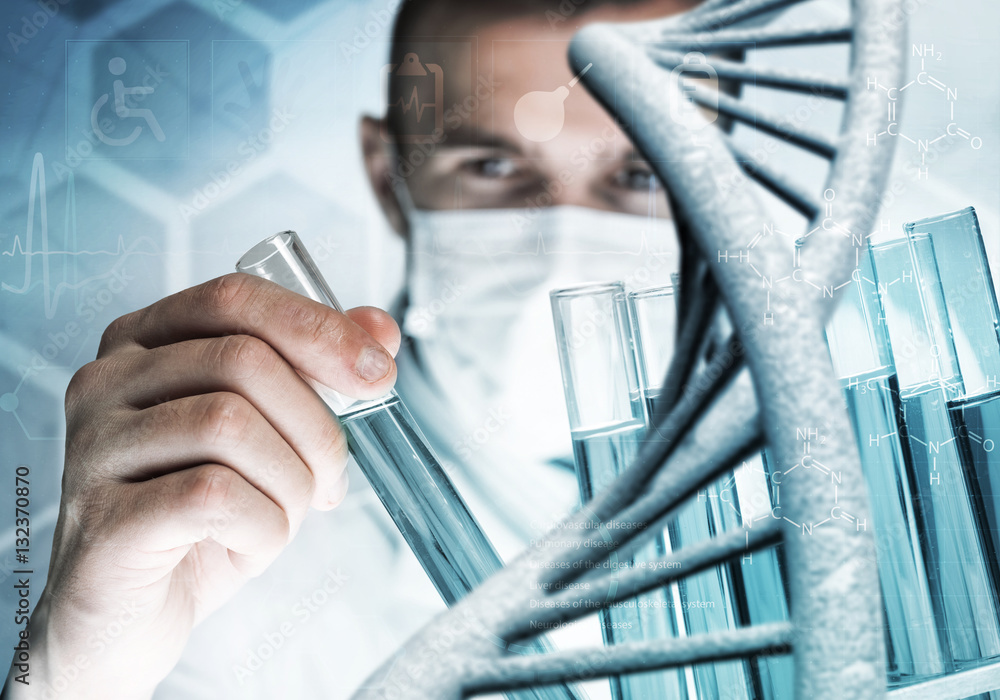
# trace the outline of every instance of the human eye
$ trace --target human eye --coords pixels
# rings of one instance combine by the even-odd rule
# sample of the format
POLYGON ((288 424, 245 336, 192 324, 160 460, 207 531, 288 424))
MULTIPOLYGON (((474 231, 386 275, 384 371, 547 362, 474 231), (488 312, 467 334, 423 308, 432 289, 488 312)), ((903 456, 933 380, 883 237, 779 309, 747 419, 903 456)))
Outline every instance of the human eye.
POLYGON ((649 166, 644 164, 629 164, 616 172, 613 177, 613 181, 616 186, 625 189, 635 191, 647 191, 660 189, 660 184, 655 175, 649 166))
POLYGON ((472 175, 486 179, 507 179, 515 177, 520 174, 521 168, 513 158, 498 156, 490 156, 471 159, 463 163, 463 169, 472 175))

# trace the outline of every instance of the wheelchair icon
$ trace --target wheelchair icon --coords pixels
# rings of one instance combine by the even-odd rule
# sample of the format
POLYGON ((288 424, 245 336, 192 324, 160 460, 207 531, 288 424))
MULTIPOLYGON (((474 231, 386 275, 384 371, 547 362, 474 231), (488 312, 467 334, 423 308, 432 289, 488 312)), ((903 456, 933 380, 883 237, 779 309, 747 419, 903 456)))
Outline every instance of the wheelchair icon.
MULTIPOLYGON (((146 86, 126 87, 121 79, 116 79, 113 84, 114 104, 115 112, 120 119, 143 118, 158 142, 164 142, 166 137, 151 109, 126 107, 126 97, 130 95, 147 95, 153 93, 155 88, 146 86)), ((106 134, 100 126, 100 111, 111 98, 111 93, 104 93, 96 100, 91 112, 91 126, 97 138, 107 145, 119 147, 127 146, 136 140, 142 132, 144 126, 136 125, 128 136, 121 138, 115 138, 106 134)), ((108 67, 111 74, 119 76, 125 72, 126 62, 122 57, 114 57, 109 62, 108 67)))

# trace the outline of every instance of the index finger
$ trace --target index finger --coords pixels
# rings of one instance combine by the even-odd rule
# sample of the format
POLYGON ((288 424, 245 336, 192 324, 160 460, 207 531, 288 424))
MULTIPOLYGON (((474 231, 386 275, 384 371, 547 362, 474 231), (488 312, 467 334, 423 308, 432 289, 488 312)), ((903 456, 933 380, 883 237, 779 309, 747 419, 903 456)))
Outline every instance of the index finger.
POLYGON ((150 349, 188 340, 237 334, 252 335, 269 344, 293 366, 326 386, 358 399, 375 399, 388 392, 395 380, 396 368, 391 356, 377 340, 346 315, 266 280, 244 273, 232 273, 169 296, 145 308, 117 319, 105 331, 98 354, 102 357, 135 346, 150 349))

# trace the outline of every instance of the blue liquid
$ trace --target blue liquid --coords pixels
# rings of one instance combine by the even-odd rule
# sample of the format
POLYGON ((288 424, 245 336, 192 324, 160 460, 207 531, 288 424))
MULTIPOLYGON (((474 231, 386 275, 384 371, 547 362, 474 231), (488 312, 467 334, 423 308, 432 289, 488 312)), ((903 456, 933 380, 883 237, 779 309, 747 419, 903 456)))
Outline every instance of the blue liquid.
MULTIPOLYGON (((877 551, 877 562, 883 601, 886 630, 887 668, 890 684, 910 683, 945 673, 948 667, 945 640, 938 627, 929 574, 936 561, 925 552, 926 541, 921 534, 920 505, 917 501, 913 477, 907 465, 906 452, 898 421, 902 418, 895 375, 878 370, 868 375, 852 378, 844 382, 844 393, 858 441, 861 461, 870 498, 877 551)), ((925 453, 926 448, 917 444, 925 453)))
POLYGON ((575 461, 582 502, 587 503, 599 492, 608 486, 628 467, 638 454, 640 445, 645 429, 644 421, 633 419, 593 429, 572 431, 572 436, 575 461))
MULTIPOLYGON (((381 402, 363 405, 354 411, 338 417, 347 434, 352 454, 408 544, 444 600, 450 606, 503 566, 502 561, 434 456, 407 409, 393 392, 381 402)), ((508 697, 520 700, 576 700, 577 693, 564 684, 507 693, 508 697)), ((522 643, 537 652, 550 650, 543 638, 522 643)))
POLYGON ((396 396, 386 401, 339 417, 348 437, 351 450, 372 486, 446 603, 452 605, 502 566, 502 562, 473 516, 445 474, 416 427, 408 411, 396 396))
POLYGON ((920 532, 924 538, 931 597, 939 632, 943 637, 948 669, 973 664, 1000 654, 1000 621, 996 585, 996 551, 992 549, 989 532, 982 529, 982 513, 977 512, 974 485, 969 482, 952 426, 944 393, 940 388, 901 397, 901 401, 912 463, 920 532))
MULTIPOLYGON (((737 629, 735 594, 731 567, 724 565, 681 580, 678 584, 682 603, 685 627, 689 635, 737 629)), ((678 549, 709 539, 721 531, 721 514, 718 509, 719 486, 716 482, 700 493, 700 500, 683 506, 668 527, 668 531, 672 548, 678 549)), ((751 670, 746 659, 698 665, 693 669, 699 698, 751 698, 751 670)))
MULTIPOLYGON (((631 420, 591 430, 573 431, 572 435, 581 499, 586 502, 613 481, 635 458, 645 431, 645 423, 640 420, 631 420)), ((601 612, 602 631, 606 644, 612 644, 678 636, 672 622, 673 601, 666 587, 618 603, 601 612)), ((682 671, 667 670, 610 678, 612 693, 616 699, 641 700, 648 698, 686 698, 687 694, 682 671)), ((637 551, 632 560, 621 560, 613 555, 608 562, 612 567, 626 568, 665 555, 665 546, 661 536, 637 551)))
POLYGON ((963 401, 956 401, 949 404, 953 427, 958 439, 959 451, 967 467, 978 509, 983 515, 985 529, 989 534, 992 551, 996 552, 1000 543, 1000 451, 997 444, 1000 440, 1000 393, 991 393, 986 395, 963 401))
MULTIPOLYGON (((778 546, 747 554, 729 564, 734 590, 734 601, 737 606, 737 618, 742 626, 789 621, 787 584, 784 561, 778 546)), ((744 528, 743 517, 758 518, 773 506, 770 490, 770 468, 762 454, 750 459, 730 477, 716 484, 720 503, 718 507, 722 532, 744 528)), ((765 700, 794 700, 794 660, 791 655, 750 658, 751 679, 760 682, 755 694, 765 700)))
MULTIPOLYGON (((678 585, 683 625, 688 635, 701 634, 734 629, 738 627, 736 598, 732 570, 728 564, 679 580, 678 585)), ((671 548, 677 550, 712 537, 723 530, 723 515, 720 509, 720 483, 716 482, 699 494, 696 501, 687 503, 678 510, 677 515, 666 527, 671 548)), ((705 699, 722 697, 734 700, 753 697, 754 690, 759 684, 748 660, 742 659, 693 666, 693 682, 698 698, 705 699)), ((657 408, 658 392, 646 395, 647 414, 652 415, 657 408)))

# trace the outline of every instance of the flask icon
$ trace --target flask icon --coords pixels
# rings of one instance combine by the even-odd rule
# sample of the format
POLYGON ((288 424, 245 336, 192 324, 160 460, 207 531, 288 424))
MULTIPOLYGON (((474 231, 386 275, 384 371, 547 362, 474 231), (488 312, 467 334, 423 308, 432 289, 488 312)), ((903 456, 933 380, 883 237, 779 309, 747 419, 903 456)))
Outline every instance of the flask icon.
POLYGON ((671 84, 676 87, 681 96, 680 100, 672 100, 670 104, 670 116, 675 122, 687 124, 692 128, 699 129, 714 122, 718 116, 718 94, 715 88, 697 90, 697 83, 705 79, 714 85, 717 81, 717 74, 714 68, 708 63, 704 54, 697 52, 690 52, 685 55, 683 63, 676 66, 670 73, 671 84), (700 100, 705 110, 699 110, 699 103, 695 101, 695 93, 700 93, 700 100), (700 111, 703 119, 691 118, 700 111))

